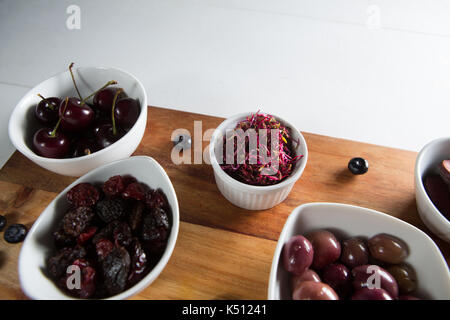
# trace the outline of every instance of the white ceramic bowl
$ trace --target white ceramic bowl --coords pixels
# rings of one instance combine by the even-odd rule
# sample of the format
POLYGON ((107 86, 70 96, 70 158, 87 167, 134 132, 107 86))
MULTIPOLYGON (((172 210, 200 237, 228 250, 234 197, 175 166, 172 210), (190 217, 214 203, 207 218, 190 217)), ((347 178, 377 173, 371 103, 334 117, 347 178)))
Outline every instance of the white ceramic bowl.
POLYGON ((440 138, 429 143, 420 151, 417 157, 415 167, 415 193, 417 208, 420 216, 425 225, 435 234, 442 239, 450 243, 450 221, 446 219, 442 213, 438 210, 430 199, 424 187, 423 180, 426 174, 433 172, 438 173, 438 169, 437 169, 439 162, 446 159, 450 159, 450 138, 440 138))
POLYGON ((308 203, 300 206, 293 210, 286 222, 280 235, 274 255, 270 275, 268 293, 268 300, 291 300, 290 275, 284 269, 280 257, 284 245, 293 235, 305 234, 311 231, 321 229, 327 229, 331 231, 340 239, 357 236, 369 238, 374 235, 380 233, 391 234, 405 241, 409 248, 409 255, 405 261, 415 269, 418 281, 417 296, 431 299, 450 299, 450 274, 446 262, 439 249, 429 236, 415 227, 401 220, 386 214, 373 210, 344 204, 324 203, 308 203))
POLYGON ((295 155, 303 154, 303 158, 299 160, 290 176, 280 183, 269 186, 256 186, 250 185, 237 181, 226 173, 220 166, 216 157, 224 152, 215 146, 221 145, 220 141, 229 129, 234 129, 237 124, 252 114, 250 113, 242 113, 229 118, 224 121, 217 127, 212 136, 209 151, 210 161, 213 168, 216 183, 223 196, 230 202, 239 207, 250 210, 264 210, 275 206, 285 200, 295 183, 301 176, 307 163, 308 153, 306 142, 300 131, 287 121, 275 115, 273 116, 290 130, 292 140, 300 142, 294 151, 295 155))
POLYGON ((81 67, 73 70, 78 87, 83 97, 87 96, 104 85, 108 80, 117 80, 118 86, 124 89, 128 96, 140 100, 141 112, 137 121, 130 131, 117 142, 104 149, 89 155, 77 158, 59 159, 44 158, 34 153, 32 147, 33 135, 41 126, 34 117, 34 108, 41 99, 37 96, 38 92, 45 97, 55 96, 60 97, 77 97, 69 71, 58 74, 42 82, 27 92, 14 109, 9 121, 9 137, 16 149, 32 161, 44 168, 62 175, 73 176, 80 176, 103 164, 128 157, 134 152, 143 137, 147 120, 147 98, 145 90, 140 81, 132 75, 119 69, 94 67, 81 67))
POLYGON ((31 228, 22 246, 19 258, 18 269, 20 282, 23 292, 29 297, 33 299, 74 299, 63 293, 43 272, 46 267, 46 259, 54 250, 52 233, 57 227, 68 207, 65 194, 75 185, 82 182, 103 182, 115 175, 131 175, 154 189, 161 188, 167 197, 172 210, 172 225, 166 249, 159 262, 144 278, 131 288, 108 299, 124 299, 136 294, 151 284, 160 274, 168 262, 176 243, 179 227, 179 207, 175 191, 169 178, 164 170, 154 159, 144 156, 137 156, 104 165, 79 178, 59 194, 42 213, 31 228))

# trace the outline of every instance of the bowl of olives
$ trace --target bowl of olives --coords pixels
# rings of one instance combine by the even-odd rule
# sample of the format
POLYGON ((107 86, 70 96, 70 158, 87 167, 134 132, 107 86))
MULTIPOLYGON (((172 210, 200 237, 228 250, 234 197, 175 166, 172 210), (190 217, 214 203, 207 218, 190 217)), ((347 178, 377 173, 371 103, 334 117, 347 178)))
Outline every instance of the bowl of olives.
POLYGON ((269 282, 268 299, 273 300, 404 300, 427 299, 450 299, 450 273, 445 260, 437 246, 428 235, 410 224, 389 215, 373 210, 350 205, 330 203, 310 203, 299 206, 290 214, 280 235, 273 259, 269 282))
POLYGON ((59 174, 71 176, 80 176, 101 165, 129 157, 136 149, 143 137, 147 121, 147 97, 144 87, 138 79, 127 72, 115 68, 83 67, 72 70, 72 63, 68 70, 45 80, 27 92, 14 109, 9 121, 9 137, 16 149, 39 166, 59 174))

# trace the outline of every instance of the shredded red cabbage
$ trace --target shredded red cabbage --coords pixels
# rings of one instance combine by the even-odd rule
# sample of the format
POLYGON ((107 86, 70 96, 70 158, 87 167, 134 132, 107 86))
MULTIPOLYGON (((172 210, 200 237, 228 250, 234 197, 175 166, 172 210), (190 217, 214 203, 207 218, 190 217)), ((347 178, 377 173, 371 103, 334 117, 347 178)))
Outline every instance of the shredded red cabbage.
POLYGON ((273 185, 281 182, 287 178, 292 172, 296 164, 304 155, 294 155, 293 141, 298 146, 299 142, 291 139, 288 128, 284 126, 272 116, 258 111, 237 124, 235 129, 241 129, 245 132, 250 129, 254 129, 256 133, 257 139, 256 149, 249 150, 250 146, 248 135, 244 137, 245 143, 239 135, 233 136, 228 138, 224 137, 223 152, 223 163, 221 167, 228 175, 241 182, 252 185, 262 186, 273 185), (234 143, 234 160, 232 164, 226 162, 226 147, 227 143, 234 143), (267 135, 267 143, 259 143, 261 130, 265 130, 267 135), (265 154, 267 159, 278 159, 278 166, 271 165, 270 161, 266 161, 260 156, 265 154), (271 138, 278 138, 278 148, 275 150, 271 150, 272 143, 271 138), (278 136, 276 137, 271 137, 271 129, 278 129, 278 136), (245 159, 238 160, 238 155, 244 155, 245 159))

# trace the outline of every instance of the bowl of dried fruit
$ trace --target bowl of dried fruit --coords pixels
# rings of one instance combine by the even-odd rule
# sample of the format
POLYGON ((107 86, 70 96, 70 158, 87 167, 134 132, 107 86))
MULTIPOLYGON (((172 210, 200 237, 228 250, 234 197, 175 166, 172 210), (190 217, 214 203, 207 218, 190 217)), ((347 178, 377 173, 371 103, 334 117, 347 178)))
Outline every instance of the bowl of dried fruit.
POLYGON ((147 124, 147 98, 145 90, 140 81, 128 72, 114 68, 84 67, 72 69, 72 63, 68 70, 43 81, 27 92, 14 109, 9 121, 9 137, 16 149, 39 166, 59 174, 78 177, 103 164, 128 157, 134 152, 142 139, 147 124))
POLYGON ((32 226, 23 244, 19 258, 19 277, 22 290, 31 299, 124 299, 136 294, 151 284, 160 274, 168 262, 173 251, 177 238, 179 226, 179 210, 176 194, 169 178, 162 167, 151 157, 137 156, 104 165, 79 178, 59 194, 48 206, 32 226))
POLYGON ((440 138, 429 143, 420 151, 417 157, 415 165, 415 194, 417 207, 420 217, 425 224, 432 232, 445 241, 450 242, 450 138, 440 138))
POLYGON ((264 210, 275 206, 285 200, 295 183, 301 176, 307 163, 308 153, 306 142, 300 131, 287 121, 277 116, 259 112, 253 113, 245 113, 236 115, 225 120, 214 131, 209 148, 210 161, 213 168, 216 183, 219 190, 225 198, 236 206, 249 210, 264 210))

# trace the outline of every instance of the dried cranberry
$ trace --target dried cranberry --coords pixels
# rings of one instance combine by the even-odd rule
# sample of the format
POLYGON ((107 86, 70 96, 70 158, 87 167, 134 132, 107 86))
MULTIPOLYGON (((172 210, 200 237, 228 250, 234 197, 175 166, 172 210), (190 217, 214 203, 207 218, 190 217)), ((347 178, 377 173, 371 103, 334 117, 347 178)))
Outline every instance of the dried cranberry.
POLYGON ((144 215, 145 205, 141 202, 136 202, 133 207, 130 213, 128 221, 131 229, 133 232, 137 232, 141 225, 142 221, 143 213, 144 215))
POLYGON ((148 188, 144 185, 138 182, 135 182, 128 185, 122 194, 123 199, 134 199, 140 201, 146 200, 145 199, 148 188))
POLYGON ((89 183, 80 183, 72 188, 72 189, 68 191, 67 196, 67 201, 76 207, 87 207, 92 206, 97 203, 100 197, 99 191, 96 187, 89 183))
POLYGON ((164 209, 160 208, 154 208, 151 212, 151 213, 153 216, 155 221, 155 225, 159 227, 162 227, 167 230, 169 229, 169 219, 167 214, 164 209))
POLYGON ((117 220, 122 218, 126 211, 126 203, 123 199, 119 198, 112 199, 107 199, 99 201, 96 206, 96 212, 99 217, 103 222, 108 223, 112 222, 113 220, 117 220))
POLYGON ((63 218, 62 222, 62 226, 65 233, 70 236, 77 237, 80 235, 89 224, 93 217, 94 213, 91 208, 87 207, 79 207, 77 208, 71 209, 67 212, 63 218))
POLYGON ((76 244, 76 238, 68 235, 64 232, 63 228, 61 227, 55 232, 53 234, 55 245, 59 248, 65 247, 72 246, 76 244))
POLYGON ((128 279, 128 285, 132 285, 138 282, 145 274, 147 263, 147 258, 146 254, 137 238, 134 238, 131 247, 130 251, 131 255, 131 270, 128 279))
POLYGON ((105 288, 110 295, 114 295, 120 293, 126 288, 128 276, 130 268, 130 257, 128 252, 122 247, 115 247, 104 259, 101 265, 105 288))
POLYGON ((147 206, 151 209, 156 208, 164 208, 168 206, 168 202, 163 192, 159 189, 157 190, 153 190, 147 193, 145 201, 147 206))
POLYGON ((98 256, 100 260, 103 260, 114 248, 114 244, 110 241, 107 239, 105 239, 103 238, 96 243, 96 251, 98 256))
POLYGON ((128 175, 124 175, 126 176, 122 176, 125 187, 127 187, 129 184, 137 182, 137 179, 132 176, 128 175))
POLYGON ((94 236, 98 228, 94 226, 93 226, 86 228, 83 233, 80 234, 77 239, 77 243, 81 245, 83 245, 84 244, 94 236))
POLYGON ((121 175, 117 175, 110 178, 103 184, 102 189, 104 193, 108 196, 112 197, 120 195, 125 189, 125 185, 124 180, 121 175))
POLYGON ((149 214, 144 217, 144 218, 141 237, 145 241, 152 241, 150 242, 158 241, 162 241, 166 239, 168 234, 167 229, 162 226, 158 223, 153 215, 149 214))
POLYGON ((92 240, 92 243, 96 244, 99 240, 106 239, 112 240, 113 238, 113 232, 116 227, 120 224, 120 221, 116 220, 114 220, 108 224, 97 232, 97 233, 92 240))
POLYGON ((57 278, 66 273, 67 267, 73 263, 77 259, 84 258, 86 255, 86 251, 83 247, 79 246, 75 246, 74 248, 67 247, 62 249, 57 252, 54 256, 50 257, 47 264, 49 273, 54 277, 57 278))
POLYGON ((122 246, 126 247, 130 245, 132 238, 131 230, 127 223, 123 222, 122 222, 114 229, 113 234, 114 242, 116 246, 122 246))

